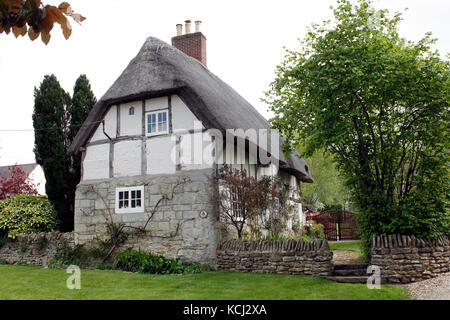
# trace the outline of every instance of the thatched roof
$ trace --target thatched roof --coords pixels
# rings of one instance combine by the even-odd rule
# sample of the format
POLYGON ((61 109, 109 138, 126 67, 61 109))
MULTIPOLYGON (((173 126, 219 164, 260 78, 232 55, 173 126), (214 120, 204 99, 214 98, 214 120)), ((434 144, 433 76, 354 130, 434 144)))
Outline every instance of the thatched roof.
MULTIPOLYGON (((155 97, 171 93, 175 93, 179 95, 198 119, 200 119, 207 128, 215 128, 223 131, 227 129, 240 128, 246 130, 251 128, 258 129, 267 129, 271 127, 262 115, 233 89, 207 69, 204 65, 172 46, 156 38, 150 37, 146 41, 138 54, 129 64, 125 70, 93 108, 90 114, 75 138, 69 151, 73 153, 78 152, 80 147, 84 146, 95 130, 110 105, 114 103, 132 101, 137 99, 155 97)), ((295 153, 287 161, 280 150, 280 168, 297 176, 301 181, 312 182, 312 178, 307 168, 305 161, 295 153)))

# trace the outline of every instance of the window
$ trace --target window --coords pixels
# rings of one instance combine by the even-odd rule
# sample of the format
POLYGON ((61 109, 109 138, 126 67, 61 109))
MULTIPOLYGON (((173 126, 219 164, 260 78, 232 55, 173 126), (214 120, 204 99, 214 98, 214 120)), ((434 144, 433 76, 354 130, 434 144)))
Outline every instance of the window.
POLYGON ((146 117, 146 121, 147 135, 152 135, 167 134, 168 132, 168 112, 167 110, 163 110, 161 111, 156 111, 147 113, 146 117))
POLYGON ((129 115, 134 115, 135 113, 135 108, 134 107, 130 107, 129 110, 129 115))
POLYGON ((144 212, 144 186, 139 186, 137 187, 125 187, 116 189, 116 213, 135 213, 144 212))
POLYGON ((235 219, 233 220, 238 221, 243 221, 243 217, 241 205, 241 196, 237 187, 232 186, 231 189, 231 202, 232 215, 233 215, 235 219))
POLYGON ((280 201, 278 197, 274 197, 273 208, 273 217, 275 218, 279 218, 280 212, 280 201))

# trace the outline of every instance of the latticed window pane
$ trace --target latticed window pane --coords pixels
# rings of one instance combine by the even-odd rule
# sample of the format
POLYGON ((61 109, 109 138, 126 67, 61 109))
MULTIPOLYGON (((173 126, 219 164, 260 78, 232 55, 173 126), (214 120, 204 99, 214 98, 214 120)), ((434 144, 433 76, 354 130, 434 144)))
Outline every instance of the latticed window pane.
POLYGON ((138 187, 124 187, 117 190, 116 197, 116 207, 117 213, 136 212, 143 212, 144 202, 144 191, 143 193, 144 187, 140 186, 138 187))

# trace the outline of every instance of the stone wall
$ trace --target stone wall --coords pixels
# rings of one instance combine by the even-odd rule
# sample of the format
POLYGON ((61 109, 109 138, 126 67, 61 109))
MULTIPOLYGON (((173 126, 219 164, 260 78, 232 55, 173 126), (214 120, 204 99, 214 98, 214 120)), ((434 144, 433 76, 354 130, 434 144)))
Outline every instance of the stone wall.
POLYGON ((74 245, 74 233, 47 232, 49 233, 41 233, 26 235, 28 234, 20 234, 14 239, 7 238, 5 243, 0 249, 0 259, 5 261, 9 264, 45 265, 47 265, 49 259, 53 259, 56 253, 58 244, 65 240, 70 247, 74 245))
POLYGON ((450 240, 449 236, 441 236, 434 239, 425 240, 417 238, 413 236, 395 235, 373 237, 371 256, 372 257, 371 264, 380 267, 381 275, 383 281, 393 283, 407 283, 430 278, 436 276, 437 274, 450 271, 450 240))
POLYGON ((323 277, 331 275, 333 271, 332 259, 333 255, 326 240, 315 240, 307 242, 302 240, 278 241, 270 240, 250 241, 230 240, 221 244, 217 252, 217 263, 218 269, 239 271, 244 272, 267 273, 292 274, 303 274, 323 277))
POLYGON ((165 194, 170 196, 175 185, 186 178, 190 181, 177 186, 172 200, 166 200, 161 203, 146 229, 147 233, 131 235, 121 249, 131 248, 144 250, 163 255, 168 258, 179 257, 183 260, 210 264, 215 266, 216 246, 218 239, 218 223, 214 189, 213 184, 213 171, 209 169, 201 170, 183 171, 169 175, 151 175, 100 180, 88 180, 82 182, 77 186, 75 208, 75 239, 77 243, 82 244, 89 243, 97 239, 104 240, 108 237, 107 228, 107 223, 111 221, 135 227, 143 227, 148 217, 155 205, 161 198, 165 194), (115 214, 115 196, 117 187, 136 186, 144 185, 144 195, 145 213, 115 214), (206 211, 206 216, 202 215, 206 211))

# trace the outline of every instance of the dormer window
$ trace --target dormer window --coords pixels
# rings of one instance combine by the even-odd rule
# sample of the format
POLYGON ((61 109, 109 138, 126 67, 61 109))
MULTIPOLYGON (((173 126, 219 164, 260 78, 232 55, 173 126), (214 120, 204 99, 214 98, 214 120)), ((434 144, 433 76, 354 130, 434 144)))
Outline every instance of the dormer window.
POLYGON ((149 112, 146 115, 146 130, 147 136, 166 134, 168 133, 168 110, 161 110, 157 111, 149 112))
POLYGON ((134 107, 130 107, 129 110, 129 115, 131 116, 135 114, 135 108, 134 107))

